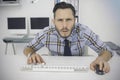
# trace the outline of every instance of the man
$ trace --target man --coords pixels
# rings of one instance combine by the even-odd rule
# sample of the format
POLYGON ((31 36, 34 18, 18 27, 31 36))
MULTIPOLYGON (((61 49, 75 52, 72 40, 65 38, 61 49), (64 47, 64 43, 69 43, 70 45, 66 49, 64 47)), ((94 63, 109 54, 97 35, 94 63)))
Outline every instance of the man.
POLYGON ((36 36, 29 44, 24 50, 24 54, 27 56, 29 56, 27 60, 28 65, 29 64, 34 63, 45 63, 45 62, 40 55, 35 52, 41 48, 41 47, 45 46, 50 50, 51 54, 51 55, 56 56, 56 55, 61 56, 82 56, 83 54, 83 49, 86 45, 88 46, 98 53, 99 56, 90 64, 90 68, 93 70, 95 70, 95 67, 97 63, 100 67, 100 70, 102 70, 107 73, 108 72, 110 71, 110 67, 108 63, 109 60, 112 56, 112 54, 110 50, 98 37, 95 33, 86 26, 78 23, 75 24, 75 11, 74 7, 70 4, 63 2, 56 4, 53 10, 54 16, 53 22, 55 26, 51 28, 52 27, 46 27, 43 31, 43 32, 37 34, 36 36), (70 45, 67 48, 67 49, 65 48, 66 44, 65 40, 68 44, 66 45, 70 45), (66 52, 66 50, 69 49, 69 48, 71 49, 66 52))

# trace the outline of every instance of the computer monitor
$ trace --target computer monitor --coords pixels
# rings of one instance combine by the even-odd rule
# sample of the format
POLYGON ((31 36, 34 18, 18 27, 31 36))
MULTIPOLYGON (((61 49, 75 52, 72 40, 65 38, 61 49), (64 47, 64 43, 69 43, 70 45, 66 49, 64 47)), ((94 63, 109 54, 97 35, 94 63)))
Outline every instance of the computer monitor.
POLYGON ((30 20, 30 32, 31 34, 35 34, 41 31, 42 30, 44 30, 42 29, 48 26, 49 26, 49 17, 31 17, 30 20))
POLYGON ((8 3, 6 4, 11 3, 15 4, 13 3, 19 3, 21 1, 19 0, 0 0, 1 3, 8 3))
POLYGON ((25 17, 8 17, 7 20, 8 32, 10 32, 10 34, 26 34, 27 32, 26 25, 26 21, 25 17))
POLYGON ((16 0, 1 0, 4 1, 18 1, 16 0))

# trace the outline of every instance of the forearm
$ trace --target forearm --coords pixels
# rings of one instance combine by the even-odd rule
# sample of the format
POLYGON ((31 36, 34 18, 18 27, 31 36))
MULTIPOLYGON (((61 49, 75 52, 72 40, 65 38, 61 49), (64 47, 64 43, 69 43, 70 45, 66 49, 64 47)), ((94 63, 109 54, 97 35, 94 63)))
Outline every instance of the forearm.
POLYGON ((27 55, 30 54, 34 52, 35 52, 32 48, 28 47, 26 47, 23 52, 25 55, 25 56, 29 56, 27 55))
POLYGON ((102 51, 98 57, 98 60, 100 58, 106 61, 109 61, 110 60, 112 56, 110 52, 106 50, 104 51, 102 51))

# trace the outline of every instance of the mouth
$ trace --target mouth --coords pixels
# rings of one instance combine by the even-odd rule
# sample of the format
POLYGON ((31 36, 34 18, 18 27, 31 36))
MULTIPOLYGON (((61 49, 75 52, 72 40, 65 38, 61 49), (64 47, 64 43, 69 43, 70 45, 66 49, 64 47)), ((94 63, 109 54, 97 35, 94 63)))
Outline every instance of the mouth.
POLYGON ((60 33, 61 36, 64 37, 64 38, 69 36, 70 35, 69 30, 62 30, 60 33))
POLYGON ((68 32, 70 30, 66 29, 62 29, 61 31, 64 32, 68 32))
POLYGON ((68 30, 63 30, 65 31, 61 31, 64 32, 68 32, 68 30))

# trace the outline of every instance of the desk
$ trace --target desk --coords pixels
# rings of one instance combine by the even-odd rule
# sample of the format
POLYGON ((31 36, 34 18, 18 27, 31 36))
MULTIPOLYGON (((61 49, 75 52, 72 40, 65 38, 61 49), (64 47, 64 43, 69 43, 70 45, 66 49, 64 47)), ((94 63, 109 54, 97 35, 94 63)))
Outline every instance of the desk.
MULTIPOLYGON (((93 71, 89 70, 88 72, 74 73, 75 72, 71 73, 61 72, 60 73, 56 72, 28 72, 22 71, 21 72, 20 67, 26 64, 26 57, 23 55, 3 55, 1 56, 0 57, 0 80, 120 80, 120 67, 119 69, 120 65, 120 57, 113 57, 109 62, 111 67, 111 71, 108 73, 104 75, 98 75, 93 71)), ((42 56, 44 60, 45 60, 47 64, 59 64, 57 65, 64 64, 69 65, 73 64, 80 65, 86 65, 90 66, 88 65, 97 57, 90 56, 84 57, 86 56, 82 57, 76 57, 74 56, 70 57, 58 56, 60 57, 56 56, 42 56)))
POLYGON ((7 51, 8 43, 12 43, 12 47, 13 47, 14 54, 16 54, 15 49, 14 43, 26 43, 30 42, 33 38, 16 38, 18 37, 14 38, 15 37, 11 38, 13 37, 7 37, 2 40, 6 43, 5 54, 7 54, 7 51))

